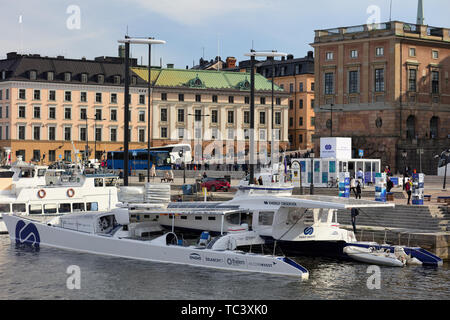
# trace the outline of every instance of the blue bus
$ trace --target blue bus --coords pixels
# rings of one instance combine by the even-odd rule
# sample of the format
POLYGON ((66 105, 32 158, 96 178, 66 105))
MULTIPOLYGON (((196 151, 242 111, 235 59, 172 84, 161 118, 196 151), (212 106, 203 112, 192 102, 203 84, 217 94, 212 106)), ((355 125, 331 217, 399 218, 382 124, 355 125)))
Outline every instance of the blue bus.
MULTIPOLYGON (((128 164, 130 172, 133 170, 147 170, 148 164, 148 153, 147 149, 136 149, 132 150, 129 150, 129 164, 128 164)), ((156 164, 156 169, 161 170, 171 170, 171 164, 170 155, 168 151, 160 150, 150 150, 150 165, 156 164)), ((108 151, 107 154, 107 169, 124 169, 124 151, 108 151)))

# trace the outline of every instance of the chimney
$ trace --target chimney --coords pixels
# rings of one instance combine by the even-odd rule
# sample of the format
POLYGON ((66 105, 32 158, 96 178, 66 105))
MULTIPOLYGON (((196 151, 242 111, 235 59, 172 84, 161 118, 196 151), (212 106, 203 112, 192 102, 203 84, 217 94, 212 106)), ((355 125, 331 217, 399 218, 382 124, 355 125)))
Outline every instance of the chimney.
POLYGON ((293 59, 294 56, 292 54, 288 54, 287 56, 287 60, 289 60, 293 59))
POLYGON ((307 58, 313 59, 313 51, 308 51, 307 54, 307 58))
POLYGON ((424 19, 423 8, 423 4, 422 0, 418 0, 417 20, 416 24, 419 25, 424 25, 424 19))
POLYGON ((12 59, 16 59, 18 57, 17 52, 11 52, 7 53, 7 58, 8 60, 12 59))
POLYGON ((234 68, 236 65, 236 58, 234 57, 227 57, 226 60, 226 68, 234 68))

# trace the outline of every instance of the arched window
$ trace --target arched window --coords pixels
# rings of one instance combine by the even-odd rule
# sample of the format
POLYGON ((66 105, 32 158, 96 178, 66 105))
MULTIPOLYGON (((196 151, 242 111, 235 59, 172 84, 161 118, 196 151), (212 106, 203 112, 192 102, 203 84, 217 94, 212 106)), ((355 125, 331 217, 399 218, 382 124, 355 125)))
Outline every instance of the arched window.
POLYGON ((439 118, 435 116, 433 116, 430 120, 430 138, 434 139, 437 138, 438 138, 438 124, 439 118))
POLYGON ((416 135, 415 128, 415 122, 416 124, 415 116, 411 115, 407 118, 406 125, 406 137, 409 139, 415 139, 416 135))

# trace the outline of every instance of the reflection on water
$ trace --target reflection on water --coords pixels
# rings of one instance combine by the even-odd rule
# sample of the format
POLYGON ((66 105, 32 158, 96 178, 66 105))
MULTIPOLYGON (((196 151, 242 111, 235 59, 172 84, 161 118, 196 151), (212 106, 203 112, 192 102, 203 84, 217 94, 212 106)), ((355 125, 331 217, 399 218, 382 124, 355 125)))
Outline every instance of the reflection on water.
POLYGON ((416 266, 401 268, 381 267, 381 290, 368 290, 366 283, 369 276, 367 269, 368 265, 350 262, 341 262, 320 258, 295 258, 310 271, 310 280, 302 281, 288 277, 250 273, 225 271, 189 266, 148 262, 86 254, 49 248, 43 248, 38 252, 11 244, 7 235, 0 235, 0 299, 151 299, 174 300, 192 299, 219 300, 244 299, 248 300, 265 299, 273 300, 324 299, 448 299, 450 292, 450 272, 448 264, 440 268, 427 268, 416 266), (81 290, 67 290, 66 282, 69 275, 66 271, 69 265, 78 265, 81 270, 81 290))

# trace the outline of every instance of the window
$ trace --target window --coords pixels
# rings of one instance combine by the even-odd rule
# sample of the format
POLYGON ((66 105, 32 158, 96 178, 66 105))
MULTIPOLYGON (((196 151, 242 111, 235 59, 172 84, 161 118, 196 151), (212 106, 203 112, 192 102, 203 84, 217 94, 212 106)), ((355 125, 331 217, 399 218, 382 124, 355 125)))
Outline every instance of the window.
POLYGON ((145 122, 145 111, 143 110, 139 110, 138 113, 138 121, 141 122, 145 122))
POLYGON ((334 92, 334 74, 332 73, 325 73, 325 94, 333 94, 334 92))
POLYGON ((139 94, 139 104, 145 104, 145 95, 141 94, 140 96, 139 94))
POLYGON ((64 100, 68 102, 72 101, 71 100, 71 91, 65 91, 65 98, 64 100))
POLYGON ((40 126, 34 126, 33 129, 33 139, 36 140, 40 140, 40 126))
POLYGON ((292 127, 293 126, 293 122, 294 120, 291 116, 289 119, 289 126, 292 127))
POLYGON ((211 113, 211 122, 214 123, 218 123, 218 110, 212 110, 211 113))
POLYGON ((259 140, 263 141, 266 140, 266 130, 264 129, 260 129, 259 132, 259 140))
POLYGON ((5 139, 8 140, 9 138, 9 127, 7 124, 5 127, 5 139))
MULTIPOLYGON (((71 161, 71 151, 69 150, 64 150, 64 160, 69 161, 71 161)), ((70 204, 69 205, 70 207, 70 204)))
POLYGON ((26 107, 24 106, 19 106, 18 111, 18 118, 25 118, 26 116, 26 107))
POLYGON ((25 125, 19 125, 18 128, 18 139, 21 140, 25 140, 25 125))
POLYGON ((234 96, 229 96, 228 99, 229 104, 230 103, 234 103, 234 96))
POLYGON ((31 70, 29 73, 29 76, 30 80, 36 80, 37 76, 37 72, 35 70, 31 70))
POLYGON ((245 124, 249 124, 250 122, 250 112, 248 111, 244 111, 244 120, 243 120, 245 124))
POLYGON ((6 89, 5 92, 5 99, 8 100, 9 98, 9 89, 6 89))
POLYGON ((302 109, 303 109, 303 99, 300 99, 299 102, 299 108, 302 109))
POLYGON ((49 150, 48 155, 48 159, 50 162, 54 162, 56 159, 56 154, 55 150, 49 150))
POLYGON ((260 100, 260 104, 264 105, 266 102, 266 98, 265 97, 261 97, 260 100))
POLYGON ((414 48, 410 48, 409 51, 409 56, 414 57, 416 56, 416 49, 414 48))
POLYGON ((114 78, 114 84, 120 84, 121 82, 121 76, 119 75, 115 75, 114 78))
POLYGON ((349 93, 358 93, 358 73, 360 72, 356 71, 350 71, 349 74, 349 93))
POLYGON ((315 117, 311 117, 310 121, 310 125, 313 126, 315 126, 315 117))
POLYGON ((434 59, 438 59, 439 57, 439 52, 436 50, 432 50, 432 58, 434 59))
POLYGON ((117 121, 117 109, 111 109, 110 112, 110 120, 113 121, 117 121))
POLYGON ((167 127, 162 127, 161 130, 161 138, 167 138, 167 127))
POLYGON ((116 104, 117 102, 117 93, 111 93, 110 100, 110 102, 116 104))
POLYGON ((110 141, 114 142, 117 141, 117 128, 110 128, 110 141))
POLYGON ((69 120, 71 119, 71 108, 65 108, 64 111, 65 109, 64 114, 64 119, 69 120))
POLYGON ((80 137, 80 141, 86 141, 86 127, 80 127, 80 132, 79 132, 80 134, 79 139, 80 137))
POLYGON ((2 114, 3 114, 2 110, 2 106, 0 104, 0 120, 2 118, 2 114))
POLYGON ((184 101, 184 94, 179 94, 178 97, 179 102, 180 101, 184 101))
POLYGON ((88 79, 88 77, 86 73, 82 73, 81 76, 81 82, 83 83, 87 83, 88 79))
POLYGON ((326 52, 326 60, 333 60, 333 52, 326 52))
POLYGON ((313 81, 311 84, 311 91, 313 91, 314 93, 315 88, 315 84, 313 81))
POLYGON ((314 108, 315 100, 313 99, 311 99, 311 108, 313 109, 314 108))
POLYGON ((432 93, 434 94, 438 94, 439 92, 439 71, 432 71, 432 93))
POLYGON ((281 125, 281 112, 275 112, 275 124, 277 125, 281 125))
POLYGON ((385 88, 384 81, 384 69, 375 69, 375 92, 384 92, 385 88))
POLYGON ((303 86, 303 82, 300 82, 299 87, 299 91, 302 92, 303 92, 304 88, 303 86))
POLYGON ((291 94, 294 90, 294 87, 292 83, 290 83, 289 87, 289 91, 291 94))
POLYGON ((195 110, 194 111, 194 118, 196 122, 200 122, 202 118, 201 111, 202 110, 197 110, 199 109, 195 110))
POLYGON ((70 82, 71 80, 71 73, 69 72, 65 72, 64 77, 64 78, 66 82, 70 82))
POLYGON ((19 89, 19 99, 26 99, 26 90, 24 89, 19 89))
POLYGON ((37 119, 40 119, 41 116, 40 111, 40 107, 38 106, 34 106, 33 117, 37 119))
POLYGON ((80 119, 82 120, 86 120, 87 118, 87 109, 85 108, 81 108, 80 111, 80 119))
POLYGON ((95 130, 95 141, 102 141, 102 128, 100 128, 96 127, 95 130))
POLYGON ((103 83, 104 81, 104 75, 100 74, 98 74, 97 77, 97 82, 99 83, 103 83))
POLYGON ((412 92, 416 92, 416 84, 417 70, 415 69, 409 69, 408 86, 408 91, 412 92))
POLYGON ((0 100, 4 99, 3 98, 3 90, 0 89, 0 100))
POLYGON ((299 141, 297 142, 302 143, 303 143, 303 136, 301 133, 299 136, 299 141))
POLYGON ((48 140, 54 141, 55 139, 56 141, 56 127, 52 126, 48 127, 48 140))
POLYGON ((177 113, 178 122, 184 123, 185 115, 184 109, 178 109, 177 113))
POLYGON ((303 117, 299 117, 299 126, 303 126, 303 117))
POLYGON ((40 100, 41 98, 40 94, 40 90, 34 90, 34 100, 40 100))
POLYGON ((201 95, 197 94, 195 96, 195 101, 197 102, 201 102, 201 95))
POLYGON ((351 50, 351 53, 350 54, 351 58, 357 58, 358 56, 358 51, 356 50, 351 50))
POLYGON ((49 119, 56 119, 56 107, 49 107, 49 116, 48 114, 49 119))
POLYGON ((384 47, 377 47, 376 50, 376 56, 383 56, 384 54, 384 47))
POLYGON ((96 97, 95 99, 96 103, 101 103, 102 101, 102 93, 96 93, 96 97))
POLYGON ((281 105, 281 98, 276 98, 276 105, 281 105))
POLYGON ((49 92, 49 96, 48 100, 53 101, 57 100, 56 99, 56 91, 54 90, 50 90, 49 92))
POLYGON ((213 103, 217 103, 218 101, 218 96, 216 95, 212 95, 212 101, 213 103))
POLYGON ((87 92, 80 92, 80 102, 87 102, 87 92))
POLYGON ((234 111, 230 110, 228 111, 228 115, 227 119, 229 124, 235 123, 234 122, 234 111))
POLYGON ((183 139, 184 137, 184 128, 178 128, 178 137, 179 139, 183 139))
POLYGON ((144 128, 140 128, 139 130, 138 128, 138 141, 141 142, 145 142, 145 130, 144 128))
POLYGON ((64 127, 64 140, 69 141, 71 140, 71 127, 64 127))
POLYGON ((167 122, 167 116, 168 118, 167 110, 166 108, 162 108, 160 111, 160 121, 165 122, 167 122))
POLYGON ((265 120, 266 117, 265 116, 265 112, 260 112, 260 124, 265 124, 266 120, 265 122, 266 118, 265 120))
POLYGON ((227 136, 229 140, 233 140, 234 138, 234 130, 232 128, 228 128, 227 132, 227 136))
POLYGON ((213 139, 217 139, 218 137, 218 129, 216 128, 212 128, 211 138, 213 139))
POLYGON ((95 119, 98 120, 103 120, 102 117, 102 109, 96 109, 95 112, 95 119))
POLYGON ((47 80, 49 81, 53 81, 54 79, 54 72, 49 71, 48 73, 47 71, 47 80))
POLYGON ((249 130, 248 129, 244 129, 244 139, 247 140, 249 139, 249 130))
POLYGON ((9 118, 9 106, 5 106, 5 118, 9 118))
POLYGON ((167 93, 161 93, 161 100, 163 101, 167 101, 167 93))

